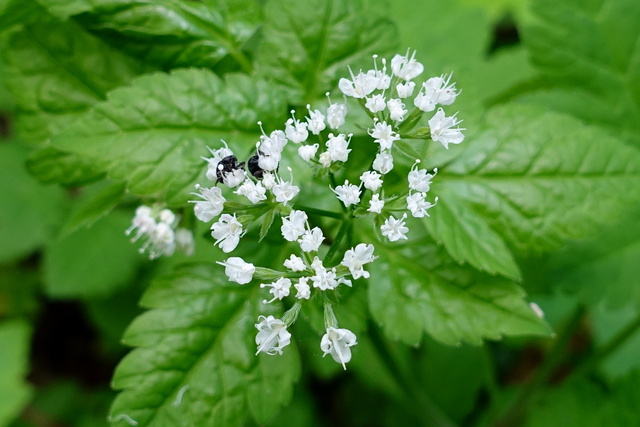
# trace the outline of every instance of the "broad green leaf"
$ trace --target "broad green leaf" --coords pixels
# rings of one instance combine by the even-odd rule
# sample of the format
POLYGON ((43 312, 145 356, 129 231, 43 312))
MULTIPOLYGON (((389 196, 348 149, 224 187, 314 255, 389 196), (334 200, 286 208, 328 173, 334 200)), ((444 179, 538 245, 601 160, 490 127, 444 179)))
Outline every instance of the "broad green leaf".
POLYGON ((127 285, 134 277, 142 257, 138 252, 139 244, 132 244, 124 231, 130 226, 131 216, 123 213, 114 213, 102 219, 88 229, 80 229, 49 244, 44 256, 44 283, 47 294, 55 298, 104 297, 127 285))
POLYGON ((100 0, 94 1, 38 0, 54 14, 64 18, 73 15, 80 24, 99 35, 117 48, 149 63, 156 64, 166 69, 186 66, 213 67, 227 58, 235 62, 247 72, 251 71, 251 64, 242 48, 258 28, 261 12, 259 2, 252 0, 208 0, 203 2, 168 0, 100 0))
POLYGON ((26 165, 29 171, 33 175, 42 183, 58 183, 66 185, 81 185, 98 179, 104 176, 104 172, 98 169, 97 165, 86 159, 81 158, 75 154, 60 150, 47 144, 43 147, 31 153, 27 160, 26 165))
POLYGON ((438 242, 442 243, 453 258, 462 262, 467 262, 480 270, 493 274, 500 274, 513 279, 520 278, 520 273, 512 255, 501 236, 479 215, 474 211, 473 207, 458 198, 453 193, 442 196, 437 204, 437 208, 431 210, 431 216, 424 221, 430 233, 438 242))
POLYGON ((0 364, 2 368, 0 375, 0 425, 8 425, 13 419, 17 417, 23 408, 28 403, 32 390, 25 380, 26 375, 28 371, 30 335, 30 328, 26 322, 14 320, 0 322, 0 342, 2 346, 0 353, 0 364))
POLYGON ((0 262, 14 259, 27 254, 45 243, 52 235, 57 224, 62 218, 64 203, 64 193, 58 188, 41 185, 32 177, 27 172, 24 167, 27 149, 14 142, 0 143, 0 210, 0 262))
POLYGON ((41 9, 39 5, 33 0, 0 0, 0 33, 16 25, 29 22, 33 20, 35 15, 39 13, 41 9))
POLYGON ((376 254, 380 257, 369 267, 372 279, 369 283, 369 305, 373 316, 391 339, 399 339, 409 344, 418 344, 425 332, 437 340, 447 344, 456 344, 462 341, 479 345, 483 339, 498 339, 505 335, 548 335, 550 331, 545 322, 538 318, 524 300, 524 291, 514 283, 499 277, 492 277, 468 268, 461 267, 450 258, 443 249, 426 240, 390 247, 376 246, 376 254))
POLYGON ((90 227, 101 218, 106 215, 121 201, 125 194, 125 185, 122 183, 110 183, 93 194, 88 195, 85 199, 79 202, 70 215, 61 232, 64 235, 74 231, 82 227, 90 227))
POLYGON ((326 91, 336 90, 338 78, 348 76, 348 65, 356 74, 360 68, 368 69, 373 67, 371 55, 376 54, 386 58, 396 47, 397 40, 395 27, 389 19, 385 2, 370 0, 325 1, 321 0, 271 0, 266 7, 266 21, 263 28, 264 38, 260 46, 257 69, 286 88, 291 103, 304 104, 324 95, 326 91))
POLYGON ((640 53, 640 28, 637 24, 640 20, 640 3, 635 0, 603 0, 593 1, 571 0, 567 1, 541 0, 533 2, 531 21, 523 29, 523 38, 535 64, 548 82, 562 90, 565 95, 556 97, 545 106, 570 112, 586 120, 592 120, 614 132, 640 143, 640 62, 636 59, 640 53), (580 102, 580 98, 590 98, 593 102, 580 102), (572 94, 579 97, 573 101, 572 94))
POLYGON ((137 347, 118 365, 113 382, 116 388, 123 389, 112 406, 110 419, 117 425, 126 425, 126 419, 136 421, 138 426, 188 426, 197 425, 236 426, 251 416, 260 424, 265 422, 277 412, 280 406, 291 399, 293 382, 298 378, 300 366, 296 349, 293 343, 286 347, 282 356, 255 355, 255 323, 259 314, 266 314, 267 307, 258 304, 261 299, 255 286, 229 283, 218 265, 187 265, 171 274, 156 280, 143 298, 142 304, 152 309, 133 321, 124 338, 125 343, 137 347))
POLYGON ((640 201, 640 152, 594 127, 588 127, 567 116, 531 106, 506 105, 492 110, 487 116, 484 128, 471 140, 466 141, 460 147, 451 147, 449 151, 458 150, 458 155, 443 162, 439 160, 443 153, 434 151, 434 156, 429 161, 440 167, 437 182, 432 191, 445 200, 450 193, 469 202, 477 213, 513 247, 524 253, 557 248, 565 239, 579 238, 594 233, 598 226, 619 217, 624 209, 640 201))
POLYGON ((144 69, 139 63, 113 49, 71 21, 62 22, 42 17, 37 23, 26 25, 8 35, 1 53, 6 64, 5 75, 7 86, 15 98, 18 107, 17 130, 22 137, 29 141, 42 142, 52 134, 65 128, 87 109, 105 97, 106 92, 129 81, 144 69))
POLYGON ((70 128, 53 138, 52 143, 61 149, 87 157, 104 165, 112 179, 126 180, 128 188, 132 193, 142 196, 166 197, 168 204, 182 203, 187 200, 195 182, 205 169, 201 156, 208 154, 206 146, 219 147, 221 138, 227 139, 240 158, 250 153, 260 134, 257 121, 282 125, 287 108, 278 90, 268 83, 241 75, 228 75, 223 81, 209 70, 177 70, 171 74, 154 74, 137 79, 132 86, 110 92, 108 101, 97 105, 70 128), (238 150, 239 145, 247 151, 238 150))

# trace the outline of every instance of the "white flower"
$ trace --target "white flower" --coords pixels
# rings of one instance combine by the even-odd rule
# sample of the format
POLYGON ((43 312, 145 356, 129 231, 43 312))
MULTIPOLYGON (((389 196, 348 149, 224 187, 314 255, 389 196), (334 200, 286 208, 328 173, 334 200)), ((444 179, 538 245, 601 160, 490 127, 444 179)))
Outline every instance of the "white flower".
POLYGON ((365 107, 372 113, 376 113, 382 111, 386 108, 386 102, 384 97, 380 94, 376 94, 366 98, 365 107))
POLYGON ((137 208, 133 219, 132 220, 132 225, 125 232, 126 235, 130 235, 134 230, 137 230, 135 236, 130 240, 133 242, 137 241, 140 237, 144 235, 148 235, 156 228, 157 224, 155 220, 152 215, 152 210, 149 206, 142 205, 137 208))
POLYGON ((327 111, 327 122, 332 129, 337 129, 343 125, 344 125, 347 112, 347 108, 346 104, 339 104, 330 104, 327 111))
POLYGON ((312 111, 310 105, 306 105, 309 112, 309 116, 307 118, 307 127, 309 131, 315 135, 317 135, 321 132, 326 128, 325 120, 325 116, 317 109, 312 111))
POLYGON ((150 232, 149 239, 144 246, 142 246, 139 250, 141 254, 147 249, 149 249, 149 259, 155 259, 162 255, 171 256, 174 252, 176 247, 175 240, 175 234, 170 225, 164 222, 159 222, 155 228, 150 232))
POLYGON ((173 226, 175 221, 176 221, 176 216, 171 210, 167 209, 163 209, 158 213, 158 218, 160 222, 163 222, 170 226, 173 226))
POLYGON ((289 259, 285 260, 284 262, 284 266, 294 272, 298 272, 303 271, 306 269, 303 259, 293 254, 292 254, 289 259))
POLYGON ((281 154, 273 155, 266 155, 258 153, 258 166, 264 171, 274 171, 278 169, 279 163, 281 159, 281 154))
POLYGON ((278 178, 275 184, 273 185, 271 190, 274 195, 277 202, 281 203, 286 204, 290 201, 299 193, 300 189, 296 186, 292 184, 293 179, 291 171, 291 168, 289 168, 291 175, 291 181, 283 181, 282 179, 278 178))
POLYGON ((261 201, 266 200, 266 189, 260 181, 256 183, 250 179, 246 179, 242 185, 234 193, 240 195, 247 197, 251 203, 255 204, 261 201))
MULTIPOLYGON (((234 169, 228 172, 223 172, 223 180, 224 184, 231 188, 234 188, 241 184, 246 178, 246 173, 243 169, 234 169)), ((223 165, 219 165, 219 169, 220 167, 223 165)))
POLYGON ((271 355, 282 354, 282 349, 290 343, 291 334, 287 330, 286 324, 281 319, 276 319, 271 315, 267 317, 261 315, 258 317, 259 323, 254 325, 258 331, 255 340, 258 347, 257 350, 256 355, 262 352, 271 355))
POLYGON ((345 162, 348 160, 348 156, 352 149, 348 149, 349 141, 347 141, 344 134, 340 134, 336 136, 329 134, 328 139, 326 143, 327 150, 326 151, 330 157, 331 161, 338 161, 345 162))
POLYGON ((400 139, 400 135, 398 133, 394 132, 392 126, 383 121, 383 122, 374 122, 374 128, 368 130, 369 135, 374 138, 374 142, 380 144, 380 150, 382 151, 391 149, 393 145, 393 142, 400 139))
POLYGON ((382 70, 378 70, 377 65, 377 59, 378 55, 373 55, 374 63, 374 70, 369 70, 368 73, 372 78, 376 79, 376 89, 381 90, 385 90, 389 88, 391 80, 391 76, 386 74, 386 59, 382 57, 381 61, 383 66, 382 70))
POLYGON ((292 118, 288 119, 285 125, 285 133, 287 138, 294 143, 300 143, 305 141, 308 137, 308 131, 306 122, 301 122, 293 117, 294 112, 292 109, 292 118))
POLYGON ((423 65, 415 60, 416 50, 409 59, 409 51, 408 49, 406 56, 403 56, 398 54, 393 57, 391 61, 391 66, 393 74, 402 79, 406 81, 411 80, 416 77, 422 73, 424 69, 423 65))
POLYGON ((292 242, 297 240, 306 231, 305 225, 308 218, 306 212, 299 210, 292 210, 288 216, 282 218, 282 222, 281 231, 284 238, 288 241, 292 242))
POLYGON ((390 153, 386 152, 381 152, 377 154, 372 166, 374 169, 382 174, 386 174, 392 170, 394 166, 393 161, 393 157, 390 153))
POLYGON ((344 95, 359 99, 364 98, 376 89, 379 82, 379 77, 374 73, 366 73, 359 72, 355 77, 350 67, 349 66, 349 72, 351 76, 352 80, 344 78, 339 79, 339 88, 344 95))
POLYGON ((436 197, 435 201, 436 203, 432 204, 426 201, 426 193, 418 192, 409 195, 406 200, 407 204, 407 208, 415 218, 421 218, 425 216, 429 216, 427 210, 436 205, 438 198, 436 197))
POLYGON ((269 284, 262 283, 259 287, 263 288, 267 287, 272 288, 268 291, 274 296, 270 301, 265 300, 263 301, 265 304, 270 303, 276 300, 276 299, 281 300, 285 297, 289 295, 292 283, 290 279, 286 278, 281 278, 269 284))
POLYGON ((225 274, 229 279, 231 281, 241 284, 249 283, 252 279, 255 272, 255 268, 253 264, 245 262, 242 258, 236 257, 230 257, 224 262, 216 262, 225 267, 225 274))
POLYGON ((414 100, 414 103, 416 107, 425 112, 429 112, 434 110, 437 104, 444 105, 451 105, 455 100, 459 93, 456 90, 455 83, 449 84, 451 76, 442 75, 444 76, 430 78, 425 82, 424 82, 420 91, 414 100))
POLYGON ((412 95, 413 92, 415 87, 415 82, 411 81, 404 84, 402 83, 397 84, 396 87, 397 92, 399 98, 406 98, 412 95))
POLYGON ((327 269, 323 267, 320 260, 316 257, 312 266, 314 268, 315 274, 309 278, 313 283, 313 287, 317 288, 321 290, 331 290, 336 288, 339 284, 336 278, 336 274, 335 269, 327 269))
POLYGON ((329 353, 335 361, 343 365, 343 369, 347 370, 345 364, 351 360, 351 347, 357 344, 355 335, 347 329, 340 329, 332 327, 327 327, 326 334, 322 337, 320 345, 321 349, 324 353, 324 357, 329 353))
POLYGON ((360 177, 360 179, 365 188, 375 192, 384 184, 379 173, 374 171, 365 171, 360 177))
POLYGON ((177 228, 175 231, 175 238, 176 248, 183 252, 185 255, 189 256, 193 255, 195 248, 195 242, 193 233, 189 230, 184 228, 177 228))
POLYGON ((399 99, 394 99, 387 100, 387 106, 389 110, 391 120, 399 122, 404 120, 404 115, 409 111, 403 107, 406 105, 399 99))
POLYGON ((258 146, 261 153, 268 156, 280 155, 287 143, 287 139, 285 133, 281 130, 274 130, 268 137, 262 128, 262 123, 258 122, 262 131, 262 135, 260 137, 260 141, 258 146))
POLYGON ((360 188, 354 184, 350 184, 348 180, 346 180, 344 185, 337 186, 336 188, 331 190, 337 195, 337 198, 347 207, 353 204, 359 203, 360 199, 360 188))
POLYGON ((300 278, 298 283, 294 285, 295 289, 297 290, 296 297, 298 299, 309 299, 311 294, 311 290, 309 285, 308 284, 309 278, 307 277, 303 277, 301 278, 300 278))
POLYGON ((379 195, 380 194, 374 194, 371 198, 370 203, 370 207, 366 210, 373 213, 375 213, 380 214, 385 204, 384 200, 380 200, 379 195))
POLYGON ((190 201, 190 202, 195 204, 194 209, 194 213, 199 220, 203 222, 208 222, 218 215, 222 212, 224 203, 226 200, 222 195, 221 189, 217 187, 208 188, 202 187, 198 184, 196 184, 196 188, 200 193, 191 193, 203 199, 204 200, 190 201))
POLYGON ((301 158, 305 161, 308 162, 313 158, 314 158, 319 147, 319 143, 314 143, 316 144, 308 145, 301 145, 298 149, 298 153, 301 158))
POLYGON ((412 167, 408 175, 409 188, 413 190, 427 193, 430 189, 431 181, 433 177, 437 174, 437 168, 435 169, 433 174, 429 174, 426 169, 417 169, 417 165, 420 161, 416 161, 416 162, 412 167))
POLYGON ((325 168, 327 168, 331 166, 331 159, 330 152, 329 154, 326 150, 325 152, 321 153, 319 157, 319 161, 321 165, 325 168))
POLYGON ((206 175, 208 179, 215 182, 218 179, 217 174, 217 167, 219 162, 224 158, 233 155, 233 153, 228 147, 225 141, 221 140, 225 147, 215 150, 210 149, 212 148, 206 147, 210 152, 212 156, 211 158, 202 157, 203 160, 207 161, 208 165, 206 175))
POLYGON ((300 245, 302 250, 305 252, 317 251, 320 246, 324 240, 324 237, 320 228, 316 227, 310 230, 306 230, 302 236, 298 241, 300 245))
POLYGON ((405 226, 405 220, 407 216, 405 212, 400 220, 395 218, 396 217, 391 216, 385 220, 384 224, 381 227, 381 231, 382 235, 388 238, 392 242, 402 239, 407 239, 406 233, 410 230, 405 226))
POLYGON ((219 245, 219 246, 223 252, 228 253, 236 248, 242 235, 243 228, 241 223, 236 219, 235 212, 233 215, 223 214, 218 221, 211 226, 211 236, 216 239, 215 245, 219 245))
POLYGON ((461 121, 457 120, 455 116, 446 117, 442 108, 439 108, 435 115, 428 121, 432 140, 439 142, 448 150, 448 144, 459 144, 465 139, 462 131, 467 129, 457 127, 461 121))
POLYGON ((263 174, 262 181, 263 186, 267 189, 272 189, 275 184, 275 177, 273 173, 268 172, 264 172, 263 174))
POLYGON ((363 265, 364 265, 373 261, 378 257, 373 256, 374 245, 361 243, 354 248, 347 250, 341 263, 349 269, 354 279, 362 277, 366 278, 370 277, 370 273, 363 269, 363 265))

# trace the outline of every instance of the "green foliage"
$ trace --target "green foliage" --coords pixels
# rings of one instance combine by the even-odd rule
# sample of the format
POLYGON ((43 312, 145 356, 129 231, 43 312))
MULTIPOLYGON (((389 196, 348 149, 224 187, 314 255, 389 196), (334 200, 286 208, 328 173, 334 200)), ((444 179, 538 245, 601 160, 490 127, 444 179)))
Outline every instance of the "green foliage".
POLYGON ((324 93, 335 88, 338 81, 349 65, 356 74, 359 68, 369 67, 372 54, 387 56, 396 45, 394 26, 388 18, 383 3, 371 0, 335 1, 308 0, 304 1, 292 0, 275 0, 268 3, 265 12, 264 39, 261 44, 258 59, 259 70, 282 85, 287 89, 289 100, 292 104, 302 105, 324 95, 324 93))
POLYGON ((529 307, 523 300, 524 292, 520 287, 504 279, 487 276, 470 269, 464 269, 451 260, 443 250, 425 240, 417 244, 380 250, 380 262, 371 265, 372 276, 377 278, 369 283, 369 302, 372 314, 385 330, 388 336, 414 345, 420 343, 423 333, 427 332, 437 340, 450 345, 464 341, 477 345, 485 338, 497 339, 504 335, 548 335, 550 331, 547 326, 529 307))
POLYGON ((123 336, 126 344, 138 347, 121 361, 114 378, 114 387, 125 390, 116 398, 111 411, 111 419, 117 425, 126 425, 124 414, 142 426, 188 425, 206 425, 213 419, 219 426, 238 425, 250 416, 260 423, 265 422, 275 414, 280 406, 291 398, 293 382, 299 377, 299 361, 295 348, 289 346, 281 357, 263 355, 256 357, 252 331, 254 319, 267 308, 253 303, 259 300, 251 297, 255 292, 250 288, 228 283, 217 267, 212 265, 189 265, 155 281, 143 297, 142 304, 151 310, 138 317, 123 336))
POLYGON ((29 400, 31 388, 23 379, 28 369, 27 359, 30 331, 29 325, 23 321, 3 321, 0 325, 0 342, 3 348, 0 354, 0 364, 3 368, 0 377, 0 419, 0 425, 6 425, 24 407, 29 400))
POLYGON ((201 156, 207 154, 205 147, 213 142, 230 138, 245 142, 248 154, 259 134, 258 119, 267 124, 283 119, 284 101, 278 90, 268 83, 239 74, 229 75, 223 80, 207 70, 180 70, 169 74, 152 74, 136 80, 133 85, 111 92, 107 101, 98 105, 65 131, 53 138, 54 146, 89 158, 106 170, 113 179, 126 180, 128 189, 135 194, 143 196, 165 197, 169 204, 183 203, 187 200, 195 182, 202 170, 201 156))

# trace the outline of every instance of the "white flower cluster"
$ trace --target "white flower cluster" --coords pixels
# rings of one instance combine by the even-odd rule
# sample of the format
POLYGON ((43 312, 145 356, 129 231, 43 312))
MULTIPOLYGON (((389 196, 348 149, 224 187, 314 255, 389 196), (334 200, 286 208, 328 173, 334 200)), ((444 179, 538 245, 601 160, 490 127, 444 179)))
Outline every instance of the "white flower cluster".
POLYGON ((262 303, 269 304, 289 298, 294 303, 281 319, 271 316, 259 316, 256 335, 257 353, 281 354, 292 337, 287 328, 295 322, 302 305, 313 299, 323 301, 326 332, 319 343, 322 351, 344 366, 351 358, 351 347, 356 344, 356 336, 350 331, 339 327, 332 308, 338 297, 335 291, 342 284, 352 287, 352 281, 370 276, 363 266, 375 260, 373 244, 360 243, 345 251, 339 264, 337 254, 345 228, 341 226, 337 236, 325 238, 322 226, 310 226, 308 214, 323 215, 343 222, 343 226, 361 216, 373 214, 378 222, 381 235, 391 242, 407 239, 407 217, 424 218, 436 203, 426 199, 437 170, 420 169, 421 160, 416 160, 408 172, 406 194, 385 195, 384 183, 387 175, 394 169, 394 152, 401 139, 422 140, 430 138, 448 148, 450 144, 460 144, 464 138, 456 114, 447 117, 441 107, 451 105, 459 94, 450 76, 432 77, 421 84, 415 97, 416 79, 425 68, 408 53, 392 57, 390 64, 391 72, 387 73, 387 61, 382 59, 380 69, 375 55, 373 69, 355 74, 349 69, 351 79, 341 78, 338 85, 346 100, 342 103, 332 103, 328 93, 329 106, 323 111, 306 107, 308 113, 302 121, 293 110, 281 130, 266 133, 260 121, 261 135, 250 158, 241 163, 224 141, 221 148, 209 149, 211 156, 202 158, 208 163, 206 177, 215 184, 211 187, 195 186, 194 215, 201 221, 208 223, 218 218, 211 226, 211 234, 222 251, 228 253, 234 251, 248 226, 258 217, 246 214, 247 209, 271 209, 280 214, 282 222, 280 229, 283 239, 300 247, 284 261, 284 272, 256 266, 235 255, 220 263, 230 281, 243 285, 257 279, 268 294, 262 303), (343 184, 328 186, 343 206, 342 213, 328 212, 313 207, 304 209, 294 203, 301 188, 293 184, 293 170, 288 166, 289 179, 285 180, 279 174, 284 153, 290 143, 297 146, 296 153, 316 172, 319 179, 328 174, 331 184, 353 151, 352 134, 339 131, 345 124, 348 111, 346 97, 354 97, 372 120, 365 128, 377 148, 375 156, 357 179, 345 179, 343 184), (232 203, 226 200, 218 183, 233 189, 235 194, 247 199, 248 203, 232 203), (422 116, 437 109, 435 114, 421 122, 422 116), (411 111, 404 102, 413 96, 411 111), (323 251, 322 244, 330 243, 328 251, 323 251))
POLYGON ((139 249, 140 254, 148 251, 149 259, 154 259, 163 255, 168 256, 172 256, 177 249, 189 256, 193 254, 194 248, 194 237, 192 232, 184 228, 177 227, 179 222, 177 217, 170 209, 163 209, 157 206, 150 207, 145 205, 142 205, 137 208, 130 228, 125 231, 126 235, 131 235, 135 230, 135 234, 130 240, 134 242, 142 238, 144 242, 143 246, 139 249))

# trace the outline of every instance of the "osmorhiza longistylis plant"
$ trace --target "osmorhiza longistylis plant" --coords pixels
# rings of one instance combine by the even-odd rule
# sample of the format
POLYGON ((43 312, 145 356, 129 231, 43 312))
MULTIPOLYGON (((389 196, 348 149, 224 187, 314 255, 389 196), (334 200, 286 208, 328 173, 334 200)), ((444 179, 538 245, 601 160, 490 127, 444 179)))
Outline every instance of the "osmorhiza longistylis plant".
POLYGON ((206 176, 210 183, 196 185, 193 202, 195 215, 201 221, 211 224, 211 234, 217 246, 225 253, 232 253, 240 244, 243 236, 256 220, 255 216, 244 214, 250 206, 265 205, 275 207, 281 218, 280 234, 284 240, 294 243, 291 254, 280 271, 256 266, 235 255, 219 263, 230 281, 245 286, 255 280, 263 290, 265 305, 288 298, 290 307, 279 320, 273 316, 258 316, 256 341, 257 353, 277 355, 290 343, 291 335, 287 329, 296 321, 303 304, 323 304, 325 335, 320 338, 320 349, 344 367, 351 359, 351 347, 357 344, 355 333, 340 327, 332 307, 340 302, 339 293, 341 286, 353 286, 353 280, 371 277, 365 266, 376 261, 375 245, 385 245, 409 238, 408 215, 418 218, 429 216, 428 211, 436 205, 437 197, 429 201, 428 191, 437 171, 420 168, 421 159, 415 159, 407 177, 405 191, 400 194, 385 193, 385 177, 394 167, 395 143, 402 139, 431 139, 449 149, 449 144, 460 144, 464 137, 457 114, 447 115, 442 107, 452 105, 459 93, 449 75, 433 77, 421 83, 416 80, 423 72, 423 65, 415 59, 415 52, 405 55, 396 55, 389 61, 373 56, 373 69, 355 72, 348 68, 349 77, 341 78, 338 85, 343 97, 342 101, 333 103, 328 92, 329 106, 324 110, 307 105, 304 119, 300 119, 294 110, 282 128, 267 132, 258 121, 262 134, 249 158, 243 159, 225 140, 217 147, 208 149, 206 176), (333 192, 343 209, 340 213, 296 205, 296 197, 305 190, 304 184, 296 181, 296 171, 284 161, 283 152, 293 149, 315 173, 315 179, 321 180, 326 191, 333 192), (354 123, 365 130, 376 153, 362 167, 358 182, 337 182, 336 177, 344 167, 352 171, 360 166, 349 163, 350 156, 357 147, 352 146, 353 134, 341 131, 351 125, 347 98, 353 98, 369 118, 367 123, 354 123), (352 223, 368 216, 374 216, 380 241, 359 243, 339 253, 340 244, 352 223), (310 224, 309 215, 324 215, 341 221, 336 236, 327 236, 322 228, 310 224), (240 196, 229 202, 230 193, 240 196), (429 127, 424 126, 423 115, 429 127))

